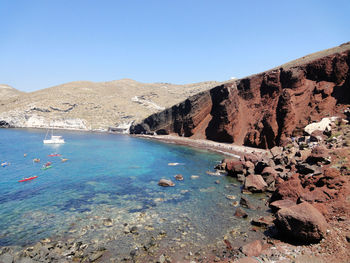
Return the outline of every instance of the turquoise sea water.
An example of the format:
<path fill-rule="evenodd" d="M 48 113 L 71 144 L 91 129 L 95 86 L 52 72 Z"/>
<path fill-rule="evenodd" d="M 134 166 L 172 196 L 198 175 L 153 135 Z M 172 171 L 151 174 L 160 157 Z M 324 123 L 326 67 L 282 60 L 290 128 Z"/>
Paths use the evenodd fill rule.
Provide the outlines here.
<path fill-rule="evenodd" d="M 54 132 L 64 137 L 66 143 L 60 146 L 44 145 L 42 141 L 45 135 L 45 130 L 0 129 L 0 162 L 9 162 L 10 166 L 0 167 L 0 246 L 30 244 L 47 237 L 63 238 L 68 237 L 92 239 L 117 240 L 122 243 L 120 236 L 125 225 L 135 225 L 146 231 L 165 229 L 170 240 L 179 237 L 198 242 L 209 243 L 221 238 L 232 225 L 240 223 L 233 216 L 234 209 L 227 195 L 236 195 L 239 202 L 240 187 L 234 179 L 226 176 L 217 177 L 206 174 L 207 170 L 214 171 L 213 167 L 224 157 L 211 152 L 121 135 L 59 131 Z M 156 185 L 160 178 L 170 179 L 176 183 L 175 187 L 164 188 Z M 39 176 L 34 180 L 22 183 L 18 182 L 23 177 Z M 48 157 L 52 153 L 58 153 L 69 160 L 62 163 L 60 157 Z M 52 168 L 44 171 L 40 168 L 48 161 L 52 161 Z M 176 181 L 173 176 L 181 173 L 185 181 Z M 106 218 L 112 222 L 112 227 L 105 228 L 104 223 Z M 33 158 L 41 158 L 41 163 L 34 163 Z M 175 162 L 181 164 L 176 166 L 167 165 Z"/>

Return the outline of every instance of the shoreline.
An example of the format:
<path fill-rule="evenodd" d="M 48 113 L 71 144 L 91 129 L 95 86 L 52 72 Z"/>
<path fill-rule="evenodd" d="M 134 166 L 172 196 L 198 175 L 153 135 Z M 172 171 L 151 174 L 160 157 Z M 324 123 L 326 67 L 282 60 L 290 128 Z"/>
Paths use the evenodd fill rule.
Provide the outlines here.
<path fill-rule="evenodd" d="M 186 137 L 181 137 L 174 135 L 138 135 L 128 134 L 134 137 L 164 142 L 164 143 L 180 145 L 212 151 L 236 158 L 240 159 L 239 158 L 246 154 L 259 153 L 263 154 L 268 152 L 268 150 L 250 147 L 238 145 L 233 144 L 223 143 L 201 139 L 193 139 Z"/>
<path fill-rule="evenodd" d="M 222 154 L 230 157 L 239 158 L 246 154 L 262 153 L 263 154 L 268 152 L 268 150 L 239 145 L 224 143 L 217 142 L 203 139 L 194 139 L 187 137 L 181 137 L 177 135 L 151 135 L 137 134 L 123 133 L 113 132 L 106 130 L 99 130 L 77 129 L 60 128 L 28 127 L 8 127 L 10 128 L 0 127 L 3 129 L 15 129 L 32 130 L 30 129 L 39 130 L 45 130 L 49 129 L 73 132 L 93 133 L 106 134 L 121 135 L 125 135 L 138 138 L 148 139 L 170 144 L 182 145 L 199 149 L 203 149 L 214 152 Z"/>

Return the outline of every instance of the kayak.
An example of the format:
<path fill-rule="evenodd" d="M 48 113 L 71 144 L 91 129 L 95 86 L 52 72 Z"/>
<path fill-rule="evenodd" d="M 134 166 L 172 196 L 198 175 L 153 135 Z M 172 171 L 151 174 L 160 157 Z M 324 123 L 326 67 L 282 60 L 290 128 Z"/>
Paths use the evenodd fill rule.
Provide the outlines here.
<path fill-rule="evenodd" d="M 34 161 L 33 162 L 39 163 L 40 161 L 40 159 L 36 158 L 32 160 Z"/>
<path fill-rule="evenodd" d="M 69 160 L 65 158 L 63 158 L 62 157 L 61 162 L 65 162 Z"/>
<path fill-rule="evenodd" d="M 38 177 L 39 176 L 32 176 L 34 177 L 25 178 L 21 180 L 17 181 L 19 182 L 23 182 L 32 180 Z"/>
<path fill-rule="evenodd" d="M 50 164 L 49 166 L 45 166 L 40 169 L 42 170 L 46 170 L 52 167 Z"/>
<path fill-rule="evenodd" d="M 54 157 L 61 156 L 61 154 L 51 154 L 47 156 L 51 157 Z"/>
<path fill-rule="evenodd" d="M 183 163 L 178 163 L 174 162 L 176 163 L 168 163 L 169 166 L 172 166 L 183 165 Z"/>

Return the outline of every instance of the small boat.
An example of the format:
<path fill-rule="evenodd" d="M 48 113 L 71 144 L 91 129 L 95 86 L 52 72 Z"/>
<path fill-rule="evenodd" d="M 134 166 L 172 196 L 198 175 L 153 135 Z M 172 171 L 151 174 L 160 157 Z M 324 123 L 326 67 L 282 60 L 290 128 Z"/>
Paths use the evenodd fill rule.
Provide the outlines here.
<path fill-rule="evenodd" d="M 40 169 L 42 170 L 46 170 L 50 168 L 52 168 L 52 166 L 50 165 L 48 166 L 44 166 Z"/>
<path fill-rule="evenodd" d="M 62 155 L 60 154 L 54 153 L 56 154 L 51 154 L 47 156 L 51 157 L 58 157 Z"/>
<path fill-rule="evenodd" d="M 65 162 L 69 160 L 70 159 L 65 158 L 61 158 L 61 162 Z"/>
<path fill-rule="evenodd" d="M 53 135 L 53 129 L 51 129 L 51 137 L 52 138 L 48 139 L 47 138 L 49 131 L 48 129 L 44 140 L 43 141 L 44 144 L 64 144 L 65 142 L 63 138 L 62 137 L 62 136 Z"/>
<path fill-rule="evenodd" d="M 40 161 L 40 159 L 39 158 L 35 158 L 34 160 L 33 158 L 33 162 L 39 163 Z"/>
<path fill-rule="evenodd" d="M 0 166 L 5 167 L 9 165 L 9 163 L 8 162 L 4 162 L 0 164 L 2 165 Z"/>
<path fill-rule="evenodd" d="M 24 179 L 17 181 L 20 182 L 24 182 L 32 180 L 38 177 L 39 176 L 34 176 L 32 177 L 24 178 Z"/>

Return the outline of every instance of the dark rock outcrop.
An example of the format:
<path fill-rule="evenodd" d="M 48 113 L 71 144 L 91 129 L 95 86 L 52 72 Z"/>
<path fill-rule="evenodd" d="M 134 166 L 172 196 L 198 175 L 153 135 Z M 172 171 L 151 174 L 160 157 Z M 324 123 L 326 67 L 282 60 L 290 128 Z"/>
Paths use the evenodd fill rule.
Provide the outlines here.
<path fill-rule="evenodd" d="M 11 125 L 7 122 L 3 120 L 0 120 L 0 128 L 11 128 Z"/>
<path fill-rule="evenodd" d="M 336 48 L 310 55 L 284 65 L 278 68 L 238 80 L 232 81 L 203 92 L 189 98 L 183 102 L 161 112 L 152 115 L 141 122 L 131 127 L 130 132 L 138 134 L 143 133 L 151 134 L 161 132 L 165 134 L 175 133 L 182 136 L 205 139 L 221 142 L 225 142 L 263 148 L 271 148 L 277 145 L 286 145 L 289 141 L 289 137 L 302 133 L 302 128 L 312 121 L 319 121 L 324 115 L 334 115 L 342 104 L 350 104 L 350 76 L 349 72 L 350 64 L 350 44 L 348 43 Z"/>

